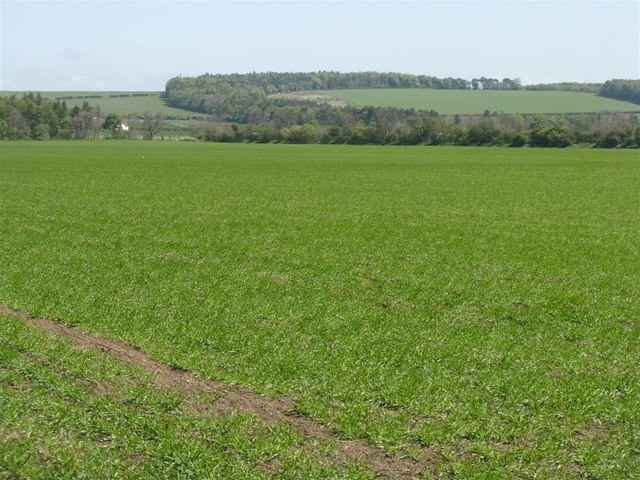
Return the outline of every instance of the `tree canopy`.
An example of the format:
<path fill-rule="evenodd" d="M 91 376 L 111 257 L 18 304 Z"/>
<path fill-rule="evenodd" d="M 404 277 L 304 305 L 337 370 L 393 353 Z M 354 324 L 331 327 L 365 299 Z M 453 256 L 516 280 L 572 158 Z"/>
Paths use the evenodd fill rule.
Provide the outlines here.
<path fill-rule="evenodd" d="M 632 80 L 615 79 L 606 81 L 600 90 L 599 94 L 602 96 L 630 102 L 640 104 L 640 80 Z"/>

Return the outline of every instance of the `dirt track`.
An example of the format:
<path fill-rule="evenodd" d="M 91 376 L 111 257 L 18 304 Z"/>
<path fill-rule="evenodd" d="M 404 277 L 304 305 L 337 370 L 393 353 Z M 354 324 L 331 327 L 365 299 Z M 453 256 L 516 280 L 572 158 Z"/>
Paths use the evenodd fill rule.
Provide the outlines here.
<path fill-rule="evenodd" d="M 376 447 L 364 441 L 339 439 L 325 426 L 309 418 L 291 414 L 294 408 L 294 401 L 283 396 L 275 399 L 266 398 L 248 389 L 220 382 L 199 379 L 190 372 L 176 369 L 155 361 L 144 352 L 122 342 L 91 335 L 78 328 L 43 318 L 35 318 L 24 312 L 14 310 L 0 303 L 0 313 L 21 319 L 47 333 L 64 336 L 72 339 L 76 347 L 82 349 L 98 349 L 105 354 L 134 365 L 154 376 L 156 387 L 167 389 L 171 389 L 185 393 L 186 405 L 195 412 L 204 415 L 213 415 L 237 412 L 251 414 L 268 423 L 281 422 L 290 426 L 302 435 L 324 443 L 336 444 L 337 450 L 336 462 L 357 461 L 368 465 L 384 478 L 414 478 L 419 476 L 419 472 L 427 470 L 428 458 L 421 462 L 406 458 L 392 458 Z M 206 392 L 212 394 L 217 399 L 213 405 L 204 403 L 198 399 L 197 392 Z"/>

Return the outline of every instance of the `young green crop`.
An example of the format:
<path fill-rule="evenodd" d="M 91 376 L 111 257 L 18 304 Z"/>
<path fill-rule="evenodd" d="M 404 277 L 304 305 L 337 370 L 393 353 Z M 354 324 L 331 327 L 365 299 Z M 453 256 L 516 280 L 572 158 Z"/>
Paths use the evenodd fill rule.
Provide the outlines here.
<path fill-rule="evenodd" d="M 636 151 L 493 149 L 184 144 L 153 142 L 3 143 L 0 161 L 0 300 L 14 308 L 59 320 L 136 344 L 159 360 L 208 377 L 246 385 L 266 394 L 283 394 L 296 398 L 296 410 L 329 426 L 344 438 L 365 438 L 394 454 L 432 457 L 433 473 L 473 476 L 632 477 L 639 474 L 639 414 L 640 222 L 637 206 L 640 187 L 640 164 Z"/>
<path fill-rule="evenodd" d="M 571 113 L 612 112 L 638 112 L 640 108 L 632 103 L 601 97 L 591 93 L 550 91 L 457 90 L 417 89 L 354 89 L 350 90 L 332 90 L 319 93 L 357 105 L 387 106 L 399 108 L 410 108 L 436 111 L 440 114 L 448 115 L 461 114 L 482 114 L 485 110 L 509 113 Z M 301 97 L 305 94 L 293 94 Z M 318 96 L 318 91 L 312 94 Z"/>
<path fill-rule="evenodd" d="M 98 352 L 71 348 L 67 341 L 44 334 L 16 319 L 0 314 L 0 432 L 0 478 L 52 479 L 57 478 L 129 478 L 133 479 L 218 478 L 264 479 L 269 478 L 298 478 L 302 472 L 310 478 L 372 478 L 368 472 L 355 464 L 346 467 L 332 466 L 330 460 L 318 458 L 298 434 L 284 425 L 274 424 L 268 425 L 249 415 L 201 416 L 189 406 L 194 400 L 184 402 L 184 393 L 155 387 L 151 375 Z M 210 400 L 203 395 L 195 400 L 205 406 Z"/>

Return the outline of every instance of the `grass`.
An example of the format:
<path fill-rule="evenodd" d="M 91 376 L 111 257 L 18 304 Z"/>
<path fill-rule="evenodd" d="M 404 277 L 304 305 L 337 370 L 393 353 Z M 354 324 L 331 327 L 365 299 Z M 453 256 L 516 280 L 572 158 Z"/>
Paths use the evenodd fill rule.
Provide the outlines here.
<path fill-rule="evenodd" d="M 328 425 L 342 438 L 364 438 L 394 455 L 430 456 L 433 474 L 472 477 L 631 478 L 640 474 L 640 394 L 640 323 L 640 217 L 637 213 L 640 167 L 637 151 L 430 148 L 188 144 L 157 142 L 3 143 L 0 161 L 0 301 L 35 315 L 46 316 L 133 343 L 162 361 L 208 377 L 249 386 L 267 395 L 282 394 L 295 398 L 296 411 Z"/>
<path fill-rule="evenodd" d="M 551 91 L 487 91 L 420 89 L 352 89 L 350 90 L 334 90 L 323 92 L 312 92 L 312 96 L 323 95 L 352 104 L 364 106 L 384 106 L 430 110 L 446 115 L 463 114 L 482 114 L 485 110 L 509 113 L 580 113 L 603 112 L 640 112 L 640 106 L 631 103 L 600 97 L 591 93 Z M 310 95 L 308 92 L 300 94 L 287 94 L 291 96 L 299 96 Z"/>

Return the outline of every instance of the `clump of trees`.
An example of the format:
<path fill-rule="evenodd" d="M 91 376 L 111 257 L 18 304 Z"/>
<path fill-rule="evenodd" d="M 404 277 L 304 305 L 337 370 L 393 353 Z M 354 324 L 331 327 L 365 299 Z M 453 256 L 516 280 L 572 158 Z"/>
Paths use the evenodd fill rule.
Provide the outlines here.
<path fill-rule="evenodd" d="M 640 80 L 629 80 L 615 79 L 606 81 L 602 86 L 599 93 L 602 96 L 635 103 L 640 105 Z"/>
<path fill-rule="evenodd" d="M 534 91 L 563 91 L 580 92 L 598 94 L 601 89 L 603 84 L 599 83 L 566 82 L 559 82 L 557 83 L 549 83 L 528 85 L 524 87 L 524 89 Z"/>
<path fill-rule="evenodd" d="M 153 139 L 164 125 L 164 119 L 161 115 L 148 113 L 139 118 L 124 119 L 115 114 L 102 115 L 98 108 L 91 106 L 86 99 L 81 105 L 68 108 L 65 98 L 54 100 L 43 98 L 41 94 L 28 93 L 20 96 L 16 95 L 0 96 L 0 140 L 21 140 L 30 139 L 37 140 L 60 139 L 136 138 L 140 136 L 147 139 Z M 123 130 L 123 123 L 126 122 L 128 130 Z"/>
<path fill-rule="evenodd" d="M 86 100 L 81 106 L 68 108 L 65 101 L 53 101 L 44 98 L 39 94 L 28 93 L 22 96 L 6 96 L 0 97 L 0 139 L 8 139 L 12 140 L 31 139 L 45 140 L 51 138 L 87 138 L 102 130 L 95 118 L 95 114 Z"/>

